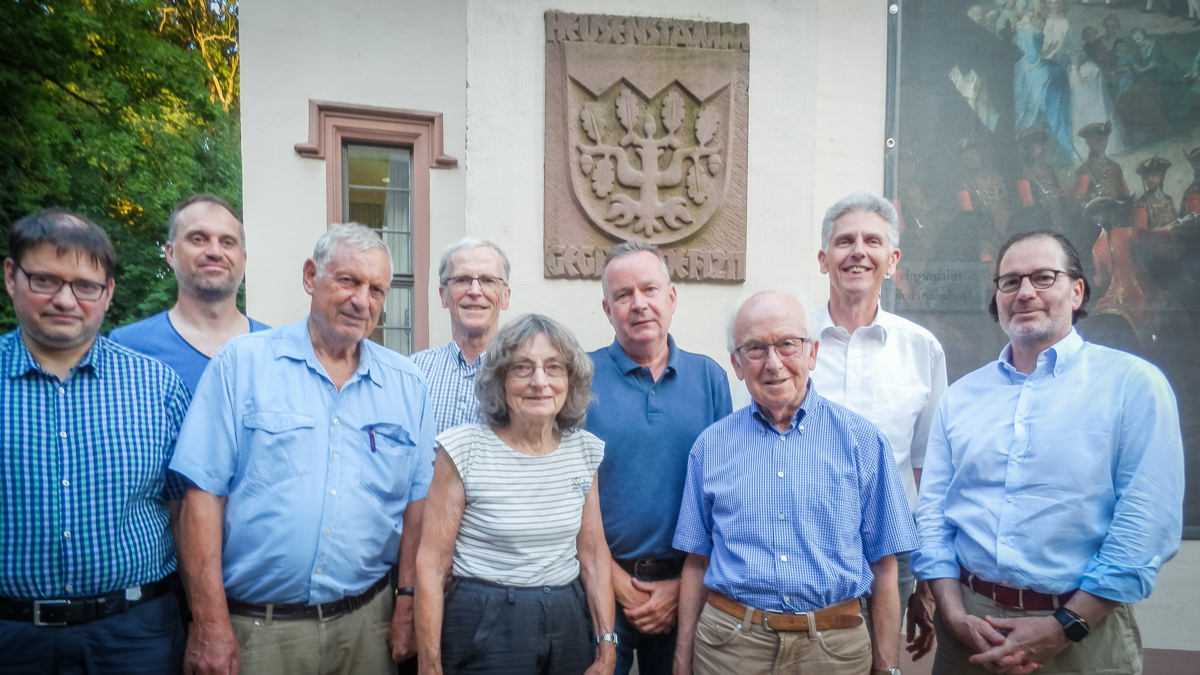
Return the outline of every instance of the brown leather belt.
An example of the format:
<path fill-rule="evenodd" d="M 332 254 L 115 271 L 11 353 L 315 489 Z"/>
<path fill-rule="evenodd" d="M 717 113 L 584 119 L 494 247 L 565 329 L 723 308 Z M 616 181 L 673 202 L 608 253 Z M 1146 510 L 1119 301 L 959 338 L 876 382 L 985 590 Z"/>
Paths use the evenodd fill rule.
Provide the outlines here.
<path fill-rule="evenodd" d="M 808 617 L 810 613 L 815 619 L 815 630 L 826 630 L 856 627 L 863 622 L 859 599 L 851 598 L 837 604 L 814 612 L 802 614 L 790 614 L 767 612 L 755 609 L 751 616 L 751 622 L 768 630 L 791 632 L 809 630 Z M 708 604 L 725 613 L 740 619 L 745 616 L 747 607 L 717 592 L 709 590 L 707 600 Z"/>
<path fill-rule="evenodd" d="M 377 596 L 379 592 L 390 585 L 390 576 L 386 575 L 361 594 L 321 604 L 310 605 L 292 604 L 254 604 L 231 599 L 226 600 L 230 614 L 254 618 L 269 618 L 282 621 L 295 620 L 318 619 L 322 621 L 328 620 L 356 610 L 366 605 Z"/>
<path fill-rule="evenodd" d="M 1029 590 L 1013 588 L 984 580 L 979 578 L 964 568 L 960 567 L 960 582 L 975 592 L 991 599 L 998 604 L 1007 607 L 1026 610 L 1053 610 L 1065 604 L 1075 591 L 1059 595 L 1051 595 Z"/>

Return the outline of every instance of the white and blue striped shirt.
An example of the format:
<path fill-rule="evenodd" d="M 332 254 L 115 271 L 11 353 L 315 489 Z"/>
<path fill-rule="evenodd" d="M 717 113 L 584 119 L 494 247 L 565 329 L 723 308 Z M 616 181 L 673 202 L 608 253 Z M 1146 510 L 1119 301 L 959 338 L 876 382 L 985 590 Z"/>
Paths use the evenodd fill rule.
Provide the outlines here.
<path fill-rule="evenodd" d="M 679 550 L 711 557 L 704 585 L 741 603 L 769 611 L 795 613 L 817 610 L 868 593 L 873 577 L 869 564 L 887 555 L 914 550 L 918 544 L 915 527 L 886 437 L 868 420 L 818 395 L 811 381 L 805 399 L 786 432 L 776 430 L 754 402 L 710 426 L 695 442 L 689 457 L 687 480 L 673 545 Z"/>
<path fill-rule="evenodd" d="M 0 597 L 34 599 L 93 596 L 161 579 L 176 569 L 175 549 L 168 523 L 167 500 L 182 498 L 183 483 L 166 472 L 189 401 L 186 385 L 170 367 L 99 336 L 65 382 L 41 368 L 27 349 L 18 328 L 0 338 Z"/>
<path fill-rule="evenodd" d="M 412 361 L 425 374 L 429 387 L 436 425 L 435 434 L 463 424 L 483 422 L 478 414 L 478 401 L 475 394 L 475 374 L 484 357 L 482 353 L 471 363 L 467 363 L 458 345 L 452 340 L 448 344 L 424 350 L 412 355 Z"/>

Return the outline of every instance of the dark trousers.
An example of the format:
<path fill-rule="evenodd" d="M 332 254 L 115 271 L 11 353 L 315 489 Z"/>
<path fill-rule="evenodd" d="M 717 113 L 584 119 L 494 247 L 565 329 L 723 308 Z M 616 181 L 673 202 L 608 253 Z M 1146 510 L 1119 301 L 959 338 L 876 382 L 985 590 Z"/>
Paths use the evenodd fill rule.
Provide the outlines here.
<path fill-rule="evenodd" d="M 595 651 L 591 644 L 591 623 L 582 584 L 577 580 L 565 586 L 515 587 L 501 586 L 475 579 L 453 578 L 446 594 L 441 643 L 443 667 L 445 674 L 530 675 L 562 675 L 581 674 L 593 663 Z"/>
<path fill-rule="evenodd" d="M 671 675 L 677 634 L 674 628 L 668 633 L 660 634 L 649 634 L 638 631 L 625 617 L 622 608 L 618 605 L 616 613 L 615 630 L 618 636 L 617 655 L 617 662 L 614 675 L 627 675 L 633 666 L 635 651 L 639 675 Z"/>
<path fill-rule="evenodd" d="M 0 620 L 0 672 L 4 675 L 91 674 L 163 675 L 180 673 L 186 640 L 178 597 L 172 592 L 118 614 L 84 624 L 58 627 L 36 626 L 30 623 Z"/>

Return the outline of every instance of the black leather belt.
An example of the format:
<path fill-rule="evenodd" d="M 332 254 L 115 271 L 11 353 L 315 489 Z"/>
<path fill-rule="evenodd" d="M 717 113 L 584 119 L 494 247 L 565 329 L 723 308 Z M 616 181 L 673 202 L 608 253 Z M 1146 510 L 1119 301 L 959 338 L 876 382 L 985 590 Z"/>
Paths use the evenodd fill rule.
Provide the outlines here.
<path fill-rule="evenodd" d="M 328 620 L 356 610 L 371 602 L 379 592 L 390 586 L 390 578 L 386 575 L 361 594 L 344 598 L 326 603 L 312 605 L 292 604 L 260 604 L 248 603 L 232 599 L 227 600 L 229 613 L 252 618 L 280 620 L 286 621 L 311 619 Z"/>
<path fill-rule="evenodd" d="M 172 591 L 176 586 L 176 576 L 172 574 L 158 581 L 124 589 L 97 596 L 59 599 L 27 600 L 0 598 L 0 619 L 32 623 L 38 626 L 68 626 L 86 623 L 122 613 L 136 606 L 158 598 Z"/>
<path fill-rule="evenodd" d="M 640 558 L 636 559 L 616 559 L 617 564 L 630 575 L 638 579 L 646 581 L 658 581 L 679 578 L 683 567 L 684 558 L 653 559 L 649 558 Z"/>

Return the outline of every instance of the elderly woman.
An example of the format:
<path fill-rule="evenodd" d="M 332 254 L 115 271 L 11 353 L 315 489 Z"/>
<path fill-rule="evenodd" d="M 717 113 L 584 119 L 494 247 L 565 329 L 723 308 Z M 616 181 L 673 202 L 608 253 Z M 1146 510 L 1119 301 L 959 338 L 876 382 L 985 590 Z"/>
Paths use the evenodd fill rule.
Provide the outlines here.
<path fill-rule="evenodd" d="M 581 428 L 589 400 L 592 364 L 568 330 L 547 317 L 530 314 L 510 322 L 493 338 L 475 384 L 481 415 L 488 423 L 459 426 L 439 434 L 433 480 L 428 493 L 417 565 L 416 626 L 421 673 L 611 674 L 615 664 L 614 608 L 609 569 L 610 562 L 599 510 L 596 473 L 603 456 L 603 442 Z"/>

